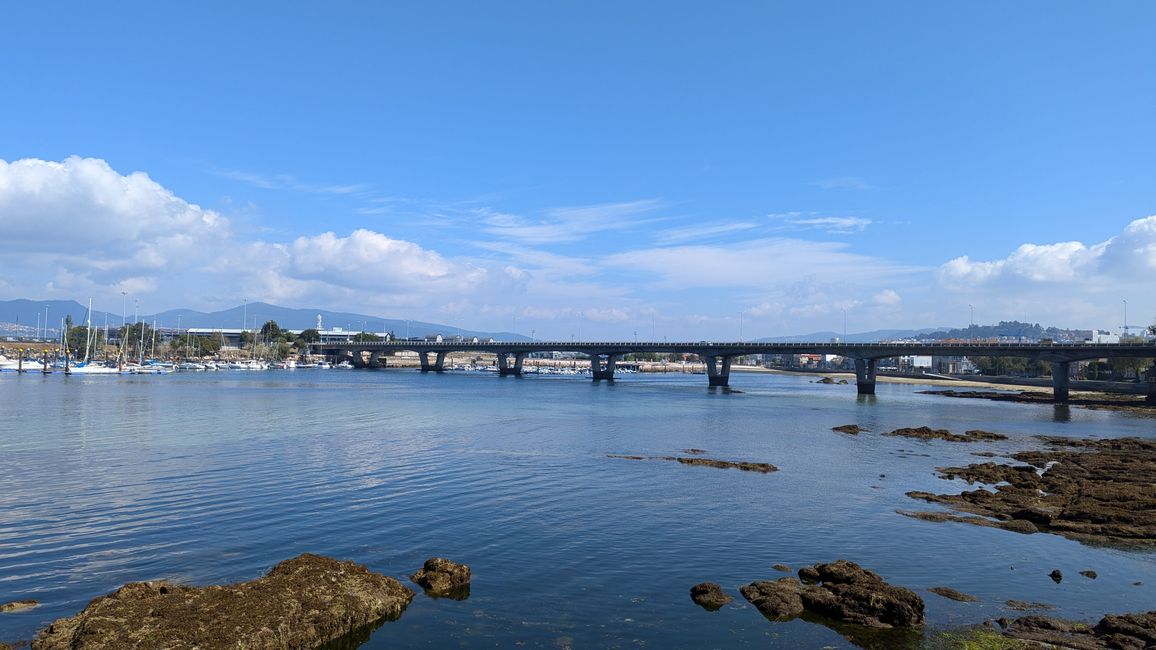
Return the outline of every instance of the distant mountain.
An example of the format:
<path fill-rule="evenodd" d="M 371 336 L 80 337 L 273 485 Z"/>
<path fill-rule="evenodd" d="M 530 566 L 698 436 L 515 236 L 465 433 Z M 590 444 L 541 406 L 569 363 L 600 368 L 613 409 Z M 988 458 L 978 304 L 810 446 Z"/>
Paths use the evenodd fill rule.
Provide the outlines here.
<path fill-rule="evenodd" d="M 852 343 L 872 343 L 886 340 L 913 339 L 942 328 L 925 328 L 912 330 L 888 329 L 857 333 L 848 333 L 844 339 L 843 334 L 831 331 L 814 332 L 810 334 L 761 338 L 754 342 L 779 343 L 795 343 L 828 342 L 836 339 L 841 342 Z"/>
<path fill-rule="evenodd" d="M 529 340 L 527 336 L 506 332 L 482 332 L 422 321 L 410 321 L 351 313 L 314 309 L 292 309 L 261 302 L 254 302 L 225 310 L 207 313 L 188 309 L 177 309 L 154 314 L 138 314 L 135 319 L 164 328 L 206 328 L 241 329 L 244 320 L 249 328 L 256 329 L 269 320 L 276 321 L 281 328 L 297 330 L 316 327 L 319 314 L 324 329 L 364 330 L 375 333 L 392 332 L 396 337 L 437 335 L 491 338 L 508 341 Z M 38 323 L 42 332 L 46 306 L 48 310 L 49 332 L 59 332 L 60 324 L 65 317 L 71 315 L 74 324 L 79 325 L 85 322 L 87 307 L 75 301 L 36 301 L 20 299 L 0 302 L 0 336 L 35 336 Z M 91 319 L 94 327 L 118 327 L 122 321 L 122 315 L 94 309 Z M 134 315 L 130 313 L 124 315 L 129 322 L 134 322 Z"/>
<path fill-rule="evenodd" d="M 47 317 L 48 332 L 59 332 L 62 321 L 70 315 L 74 324 L 79 325 L 85 323 L 87 307 L 75 301 L 54 300 L 44 301 L 35 301 L 24 299 L 0 301 L 0 333 L 9 336 L 17 335 L 26 336 L 34 336 L 39 326 L 41 332 L 44 332 L 44 322 Z M 120 315 L 115 316 L 102 311 L 94 311 L 91 319 L 94 326 L 103 326 L 107 317 L 109 325 L 120 325 Z"/>
<path fill-rule="evenodd" d="M 1042 339 L 1047 338 L 1057 342 L 1081 342 L 1091 337 L 1091 330 L 1064 329 L 1053 327 L 1045 328 L 1038 324 L 1015 321 L 1002 321 L 994 325 L 972 325 L 967 328 L 928 331 L 917 337 L 921 340 L 966 340 L 979 339 L 988 340 L 995 339 L 1007 341 L 1037 342 Z"/>

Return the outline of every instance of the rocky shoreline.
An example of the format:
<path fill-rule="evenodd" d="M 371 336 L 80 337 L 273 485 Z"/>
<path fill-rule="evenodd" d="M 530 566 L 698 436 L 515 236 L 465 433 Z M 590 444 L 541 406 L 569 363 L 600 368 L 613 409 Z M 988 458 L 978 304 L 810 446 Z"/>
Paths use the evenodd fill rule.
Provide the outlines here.
<path fill-rule="evenodd" d="M 1156 417 L 1156 405 L 1147 404 L 1143 395 L 1099 393 L 1073 393 L 1066 402 L 1066 406 L 1075 406 L 1095 410 L 1112 410 Z M 946 389 L 918 391 L 918 393 L 956 398 L 975 399 L 1032 404 L 1055 404 L 1052 393 L 1048 391 L 1030 390 L 1022 390 L 1015 392 L 980 390 L 960 390 Z"/>
<path fill-rule="evenodd" d="M 1087 439 L 1041 438 L 1051 449 L 1015 453 L 1010 457 L 1025 464 L 1012 465 L 989 462 L 961 467 L 942 467 L 937 470 L 944 479 L 961 479 L 982 487 L 957 494 L 936 494 L 919 491 L 907 493 L 912 498 L 942 505 L 976 517 L 961 517 L 945 513 L 903 513 L 925 519 L 956 521 L 1007 528 L 1027 533 L 1046 532 L 1089 543 L 1150 547 L 1156 544 L 1156 441 L 1133 438 L 1103 440 Z"/>
<path fill-rule="evenodd" d="M 328 647 L 335 640 L 349 641 L 348 647 L 358 647 L 381 623 L 399 619 L 416 594 L 394 578 L 370 571 L 362 565 L 307 553 L 275 565 L 265 576 L 248 582 L 219 586 L 193 587 L 160 581 L 129 583 L 107 595 L 94 599 L 76 616 L 58 619 L 42 629 L 31 643 L 32 650 L 116 650 L 129 647 L 141 650 L 222 650 L 240 648 L 275 650 Z M 412 579 L 441 596 L 468 588 L 470 568 L 442 558 L 431 558 Z"/>

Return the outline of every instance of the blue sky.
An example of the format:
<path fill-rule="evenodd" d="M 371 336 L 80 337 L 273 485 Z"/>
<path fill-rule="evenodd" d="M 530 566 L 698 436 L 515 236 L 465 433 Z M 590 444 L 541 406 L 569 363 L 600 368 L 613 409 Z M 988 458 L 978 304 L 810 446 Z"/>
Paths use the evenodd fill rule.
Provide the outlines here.
<path fill-rule="evenodd" d="M 125 290 L 148 312 L 180 307 L 214 310 L 254 300 L 561 338 L 735 339 L 769 336 L 847 328 L 922 327 L 1016 319 L 1076 327 L 1119 328 L 1127 300 L 1129 325 L 1149 324 L 1156 315 L 1156 160 L 1156 5 L 1146 2 L 886 3 L 658 2 L 224 3 L 24 3 L 0 9 L 2 101 L 0 109 L 0 296 L 74 299 L 114 311 Z"/>

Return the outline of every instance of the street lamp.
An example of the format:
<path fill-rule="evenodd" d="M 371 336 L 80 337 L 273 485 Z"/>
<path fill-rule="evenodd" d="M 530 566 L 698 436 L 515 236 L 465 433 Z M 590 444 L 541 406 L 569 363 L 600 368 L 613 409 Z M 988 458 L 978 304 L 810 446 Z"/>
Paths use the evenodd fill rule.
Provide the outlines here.
<path fill-rule="evenodd" d="M 1127 301 L 1125 298 L 1123 301 L 1123 325 L 1122 327 L 1125 338 L 1128 334 L 1127 315 Z"/>

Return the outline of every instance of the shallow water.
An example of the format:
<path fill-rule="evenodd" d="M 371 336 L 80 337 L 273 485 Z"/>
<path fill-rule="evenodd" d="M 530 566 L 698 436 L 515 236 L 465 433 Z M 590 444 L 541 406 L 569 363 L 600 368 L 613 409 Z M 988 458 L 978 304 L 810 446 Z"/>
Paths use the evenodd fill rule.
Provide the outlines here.
<path fill-rule="evenodd" d="M 1034 445 L 1031 435 L 1156 437 L 1156 421 L 1120 413 L 934 397 L 916 385 L 880 384 L 875 399 L 856 397 L 854 386 L 815 385 L 803 376 L 732 374 L 733 393 L 708 389 L 701 375 L 628 375 L 612 383 L 557 376 L 517 378 L 458 372 L 301 370 L 110 377 L 0 374 L 0 602 L 33 597 L 43 605 L 27 612 L 0 614 L 0 640 L 29 639 L 37 629 L 128 581 L 163 578 L 197 585 L 257 578 L 277 562 L 307 551 L 356 561 L 404 581 L 428 557 L 440 555 L 472 565 L 474 582 L 466 602 L 416 597 L 401 619 L 378 628 L 363 647 L 411 646 L 688 647 L 736 646 L 850 647 L 836 631 L 807 622 L 771 623 L 737 594 L 742 583 L 781 576 L 769 567 L 851 559 L 925 598 L 930 632 L 1011 614 L 1001 604 L 1009 598 L 1054 604 L 1057 615 L 1092 621 L 1105 613 L 1151 609 L 1156 600 L 1156 553 L 1086 546 L 1051 534 L 1024 535 L 962 524 L 925 522 L 897 515 L 896 509 L 931 509 L 903 494 L 910 490 L 949 491 L 954 485 L 935 476 L 934 467 L 979 461 L 971 451 L 1009 452 Z M 767 474 L 608 458 L 606 454 L 671 455 L 693 446 L 713 458 L 774 463 L 781 471 Z M 960 431 L 979 427 L 1012 436 L 1007 442 L 964 444 L 882 437 L 880 432 L 920 424 Z M 689 587 L 707 579 L 721 584 L 737 601 L 708 614 L 689 599 Z M 932 586 L 949 586 L 979 597 L 979 603 L 956 603 L 926 592 Z M 857 436 L 833 433 L 831 427 L 854 422 L 871 431 Z M 1066 577 L 1057 585 L 1046 575 L 1057 567 Z M 1096 581 L 1077 575 L 1094 568 Z"/>

